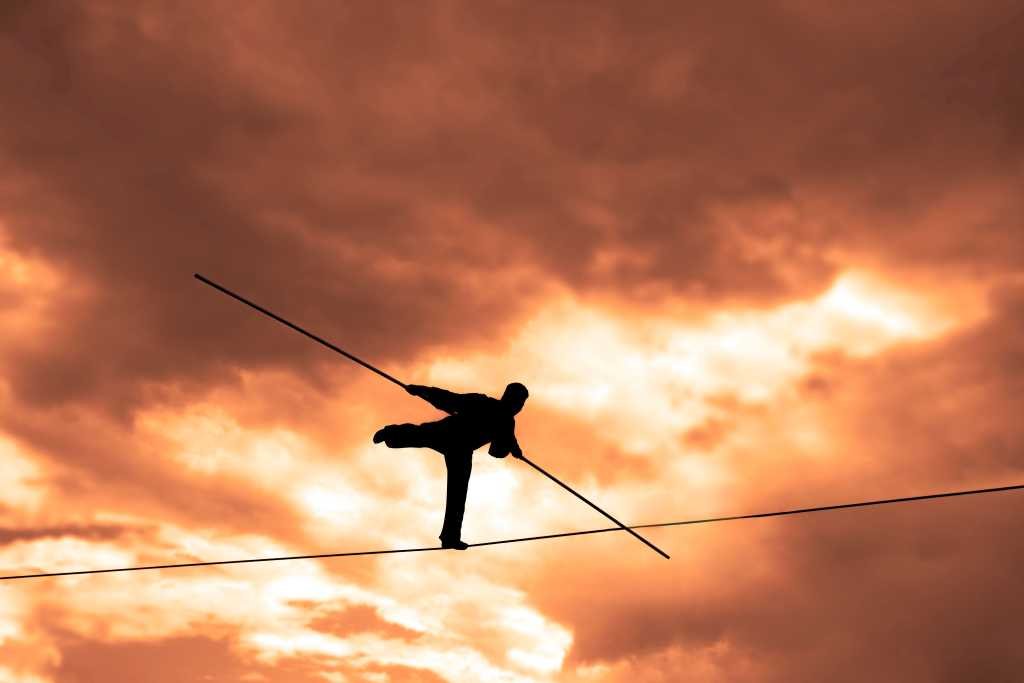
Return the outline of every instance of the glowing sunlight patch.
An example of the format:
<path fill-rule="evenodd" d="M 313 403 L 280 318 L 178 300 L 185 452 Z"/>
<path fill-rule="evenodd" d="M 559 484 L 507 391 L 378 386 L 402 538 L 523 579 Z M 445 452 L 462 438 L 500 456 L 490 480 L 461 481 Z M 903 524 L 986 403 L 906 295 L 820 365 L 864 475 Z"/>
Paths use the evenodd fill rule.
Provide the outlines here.
<path fill-rule="evenodd" d="M 540 312 L 500 356 L 437 359 L 426 372 L 433 383 L 476 391 L 489 384 L 496 391 L 514 376 L 531 387 L 532 400 L 600 424 L 600 432 L 613 439 L 627 452 L 648 453 L 661 448 L 677 449 L 678 436 L 722 412 L 714 404 L 716 397 L 728 396 L 747 403 L 767 403 L 811 370 L 815 354 L 832 350 L 855 356 L 871 356 L 899 343 L 927 340 L 980 316 L 977 307 L 966 312 L 943 310 L 940 301 L 899 289 L 865 273 L 849 271 L 837 279 L 829 290 L 816 299 L 794 302 L 768 310 L 741 310 L 716 312 L 699 323 L 682 324 L 665 316 L 625 317 L 621 311 L 605 311 L 566 297 Z M 702 476 L 714 479 L 716 472 L 705 472 Z M 513 369 L 505 359 L 517 361 Z"/>
<path fill-rule="evenodd" d="M 516 634 L 514 638 L 519 641 L 519 645 L 506 651 L 508 658 L 524 668 L 541 673 L 552 673 L 560 670 L 565 657 L 572 642 L 572 636 L 568 631 L 546 620 L 540 613 L 526 607 L 513 607 L 505 610 L 501 616 L 504 627 Z M 527 642 L 531 647 L 523 647 Z"/>
<path fill-rule="evenodd" d="M 14 442 L 0 436 L 0 488 L 3 492 L 4 504 L 15 509 L 34 510 L 40 506 L 46 495 L 45 487 L 38 483 L 42 473 L 38 465 L 18 449 Z"/>
<path fill-rule="evenodd" d="M 273 661 L 282 656 L 294 656 L 298 654 L 320 654 L 341 658 L 349 656 L 354 653 L 354 648 L 346 642 L 335 637 L 311 631 L 296 633 L 281 634 L 271 633 L 253 633 L 245 639 L 248 644 L 257 648 L 263 658 Z"/>
<path fill-rule="evenodd" d="M 329 521 L 343 519 L 348 523 L 360 518 L 370 509 L 366 497 L 340 482 L 332 482 L 330 486 L 325 486 L 318 484 L 307 486 L 299 491 L 297 497 L 301 505 L 307 513 L 316 518 Z"/>
<path fill-rule="evenodd" d="M 60 278 L 56 270 L 41 261 L 26 258 L 12 251 L 3 248 L 0 243 L 0 282 L 7 283 L 20 289 L 39 290 L 49 291 L 55 289 L 60 283 Z"/>
<path fill-rule="evenodd" d="M 40 260 L 26 258 L 14 252 L 3 248 L 2 235 L 0 230 L 0 326 L 4 331 L 4 337 L 9 340 L 33 340 L 38 334 L 52 334 L 57 322 L 52 315 L 51 304 L 58 293 L 63 297 L 81 298 L 87 296 L 90 290 L 88 283 L 76 283 L 76 288 L 67 288 L 57 270 Z M 5 340 L 0 338 L 0 348 Z"/>

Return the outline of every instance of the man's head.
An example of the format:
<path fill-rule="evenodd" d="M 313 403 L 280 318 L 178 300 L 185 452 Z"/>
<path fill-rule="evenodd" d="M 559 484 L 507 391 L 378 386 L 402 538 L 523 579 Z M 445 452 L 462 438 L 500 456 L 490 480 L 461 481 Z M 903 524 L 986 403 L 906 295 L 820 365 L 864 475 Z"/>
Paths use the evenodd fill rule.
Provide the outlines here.
<path fill-rule="evenodd" d="M 502 403 L 507 405 L 513 414 L 518 413 L 522 408 L 529 394 L 527 388 L 523 384 L 516 382 L 508 384 L 501 399 Z"/>

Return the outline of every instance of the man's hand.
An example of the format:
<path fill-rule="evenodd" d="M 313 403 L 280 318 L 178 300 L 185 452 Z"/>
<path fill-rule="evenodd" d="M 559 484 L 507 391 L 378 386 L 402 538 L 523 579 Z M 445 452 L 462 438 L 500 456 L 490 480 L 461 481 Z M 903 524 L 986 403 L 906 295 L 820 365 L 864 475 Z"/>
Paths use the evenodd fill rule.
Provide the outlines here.
<path fill-rule="evenodd" d="M 519 449 L 515 449 L 510 453 L 514 458 L 519 459 L 523 459 L 523 454 L 521 450 Z"/>
<path fill-rule="evenodd" d="M 422 397 L 423 391 L 426 387 L 422 385 L 409 384 L 405 386 L 406 391 L 411 395 L 418 397 Z"/>

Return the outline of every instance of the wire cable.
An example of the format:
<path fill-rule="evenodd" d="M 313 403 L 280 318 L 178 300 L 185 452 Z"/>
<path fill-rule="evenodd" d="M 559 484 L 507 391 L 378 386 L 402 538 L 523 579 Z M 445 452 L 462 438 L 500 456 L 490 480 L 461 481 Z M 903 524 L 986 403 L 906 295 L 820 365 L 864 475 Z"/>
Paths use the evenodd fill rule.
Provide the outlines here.
<path fill-rule="evenodd" d="M 885 499 L 767 512 L 656 523 L 630 526 L 631 529 L 668 527 L 803 514 L 826 511 L 939 499 L 963 496 L 1005 492 L 1024 489 L 1024 484 L 999 487 L 976 489 Z M 442 550 L 440 546 L 428 547 L 362 551 L 216 561 L 141 566 L 0 576 L 0 580 L 9 580 L 99 574 L 107 573 L 254 563 L 409 553 Z M 476 547 L 622 531 L 619 526 L 598 529 L 575 531 L 481 542 L 469 544 L 471 548 Z"/>

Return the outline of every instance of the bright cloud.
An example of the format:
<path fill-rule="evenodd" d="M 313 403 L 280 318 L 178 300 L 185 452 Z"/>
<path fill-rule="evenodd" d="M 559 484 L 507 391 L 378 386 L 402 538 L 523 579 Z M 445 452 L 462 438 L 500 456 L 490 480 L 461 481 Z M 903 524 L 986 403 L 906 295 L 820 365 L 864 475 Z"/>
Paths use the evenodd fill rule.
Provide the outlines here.
<path fill-rule="evenodd" d="M 683 323 L 658 315 L 622 317 L 619 312 L 601 310 L 568 297 L 554 303 L 535 316 L 499 355 L 438 359 L 429 367 L 428 376 L 437 384 L 463 386 L 500 385 L 515 378 L 525 381 L 532 391 L 532 400 L 589 419 L 629 451 L 640 454 L 667 447 L 681 432 L 697 426 L 715 415 L 714 397 L 726 394 L 754 404 L 767 402 L 813 368 L 813 355 L 833 350 L 853 356 L 868 356 L 900 343 L 921 341 L 942 335 L 952 327 L 974 322 L 985 312 L 978 301 L 969 310 L 950 311 L 925 295 L 907 292 L 866 273 L 852 272 L 839 276 L 831 288 L 816 299 L 791 303 L 769 310 L 717 311 L 695 322 Z"/>

